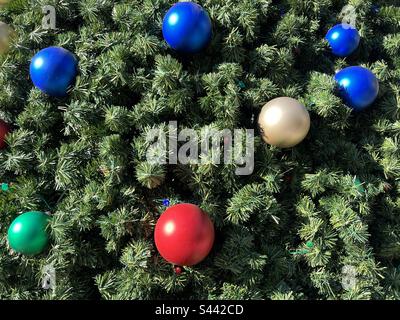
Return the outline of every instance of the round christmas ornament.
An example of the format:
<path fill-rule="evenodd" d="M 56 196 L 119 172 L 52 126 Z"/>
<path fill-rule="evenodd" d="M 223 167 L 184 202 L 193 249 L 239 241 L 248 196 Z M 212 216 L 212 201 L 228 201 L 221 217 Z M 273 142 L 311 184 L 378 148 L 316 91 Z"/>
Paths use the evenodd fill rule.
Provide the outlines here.
<path fill-rule="evenodd" d="M 7 123 L 4 121 L 0 119 L 0 149 L 3 149 L 6 145 L 5 139 L 7 134 L 10 132 L 10 129 Z"/>
<path fill-rule="evenodd" d="M 11 248 L 17 252 L 27 255 L 35 255 L 40 253 L 47 247 L 49 240 L 49 236 L 46 230 L 49 220 L 49 216 L 43 212 L 31 211 L 20 215 L 13 221 L 8 230 L 8 241 Z"/>
<path fill-rule="evenodd" d="M 380 6 L 375 4 L 374 3 L 371 7 L 371 9 L 374 14 L 378 14 L 380 11 Z"/>
<path fill-rule="evenodd" d="M 7 24 L 3 22 L 0 21 L 0 54 L 2 54 L 6 53 L 9 49 L 11 41 L 11 39 L 14 33 L 12 28 Z"/>
<path fill-rule="evenodd" d="M 33 58 L 30 65 L 30 76 L 35 86 L 45 93 L 51 96 L 60 97 L 66 96 L 68 89 L 74 82 L 78 72 L 78 61 L 74 54 L 63 48 L 59 47 L 48 47 L 38 52 Z"/>
<path fill-rule="evenodd" d="M 310 117 L 308 111 L 300 102 L 295 99 L 287 97 L 281 97 L 272 100 L 265 105 L 262 109 L 258 119 L 258 124 L 264 141 L 269 144 L 273 145 L 280 148 L 290 148 L 300 143 L 305 138 L 309 131 L 310 127 Z"/>
<path fill-rule="evenodd" d="M 197 206 L 192 204 L 183 203 L 169 207 L 159 218 L 155 227 L 154 237 L 156 246 L 162 257 L 169 262 L 177 266 L 191 266 L 199 263 L 208 255 L 212 248 L 214 240 L 214 226 L 208 215 Z"/>
<path fill-rule="evenodd" d="M 358 192 L 362 193 L 361 194 L 365 193 L 365 188 L 363 187 L 363 183 L 361 181 L 358 177 L 355 177 L 353 181 L 356 188 L 357 188 Z"/>
<path fill-rule="evenodd" d="M 163 206 L 167 207 L 170 206 L 170 202 L 169 199 L 163 199 Z"/>
<path fill-rule="evenodd" d="M 181 266 L 174 266 L 174 270 L 175 274 L 179 275 L 183 273 L 184 270 L 183 269 Z"/>
<path fill-rule="evenodd" d="M 325 38 L 329 43 L 331 48 L 334 55 L 341 57 L 345 57 L 351 55 L 357 48 L 360 42 L 360 37 L 359 33 L 355 27 L 349 24 L 338 24 L 329 30 Z"/>
<path fill-rule="evenodd" d="M 368 69 L 358 66 L 351 66 L 353 67 L 348 67 L 340 71 L 335 75 L 335 79 L 338 84 L 341 96 L 350 107 L 357 111 L 361 111 L 371 105 L 377 98 L 379 91 L 379 83 L 375 75 Z"/>
<path fill-rule="evenodd" d="M 164 39 L 168 43 L 170 47 L 181 52 L 188 53 L 195 53 L 201 51 L 210 42 L 212 34 L 212 25 L 208 14 L 204 8 L 197 4 L 192 2 L 178 2 L 171 7 L 165 16 L 163 20 L 162 30 Z"/>

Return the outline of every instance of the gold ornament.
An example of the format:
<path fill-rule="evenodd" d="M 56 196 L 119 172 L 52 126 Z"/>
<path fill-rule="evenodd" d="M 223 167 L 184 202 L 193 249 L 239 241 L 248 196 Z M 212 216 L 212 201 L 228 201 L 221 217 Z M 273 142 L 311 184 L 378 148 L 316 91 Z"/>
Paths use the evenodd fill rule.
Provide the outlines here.
<path fill-rule="evenodd" d="M 269 144 L 282 148 L 290 148 L 300 143 L 305 138 L 309 131 L 310 127 L 310 117 L 308 112 L 304 106 L 300 102 L 295 99 L 287 97 L 282 97 L 271 100 L 262 109 L 258 119 L 258 123 L 262 136 L 263 140 Z"/>
<path fill-rule="evenodd" d="M 8 50 L 10 45 L 11 39 L 13 35 L 13 30 L 9 25 L 5 23 L 0 21 L 0 54 L 6 53 Z"/>

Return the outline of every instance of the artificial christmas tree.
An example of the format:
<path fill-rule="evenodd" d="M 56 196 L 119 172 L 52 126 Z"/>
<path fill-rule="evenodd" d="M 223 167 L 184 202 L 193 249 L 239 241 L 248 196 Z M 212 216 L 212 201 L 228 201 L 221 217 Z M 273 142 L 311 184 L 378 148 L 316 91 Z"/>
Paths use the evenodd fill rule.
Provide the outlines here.
<path fill-rule="evenodd" d="M 0 299 L 367 299 L 399 299 L 400 219 L 400 162 L 399 158 L 400 108 L 400 9 L 396 0 L 376 1 L 305 0 L 287 1 L 255 0 L 196 0 L 209 14 L 213 29 L 211 41 L 202 51 L 194 55 L 173 50 L 163 38 L 162 20 L 175 1 L 163 0 L 50 0 L 45 2 L 56 9 L 57 29 L 43 29 L 42 1 L 19 0 L 0 7 L 0 19 L 16 32 L 7 54 L 0 54 L 0 115 L 14 130 L 7 134 L 7 147 L 0 151 L 0 181 L 14 186 L 0 195 Z M 168 199 L 170 205 L 192 202 L 208 213 L 215 226 L 214 248 L 205 260 L 177 275 L 157 251 L 153 238 L 155 225 L 165 208 L 163 199 Z M 255 129 L 254 164 L 252 174 L 236 175 L 241 162 L 214 164 L 212 155 L 205 153 L 184 163 L 178 162 L 180 153 L 173 148 L 165 153 L 165 145 L 182 147 L 189 135 L 198 137 L 196 146 L 204 143 L 201 132 L 212 134 L 213 130 Z M 277 97 L 291 97 L 301 102 L 310 114 L 311 127 L 306 139 L 290 149 L 282 149 L 263 143 L 256 120 L 264 104 Z M 66 97 L 57 98 L 43 94 L 33 85 L 29 75 L 30 60 L 41 50 L 53 46 L 62 47 L 75 54 L 79 62 L 79 74 Z M 48 225 L 50 245 L 41 255 L 31 257 L 18 254 L 7 248 L 7 228 L 20 212 L 43 210 L 47 202 L 53 216 Z M 334 73 L 349 66 L 363 66 L 375 73 L 380 85 L 379 95 L 368 109 L 355 114 L 341 97 Z M 325 36 L 330 28 L 340 22 L 341 8 L 353 4 L 361 40 L 357 50 L 345 59 L 334 56 Z M 42 289 L 43 268 L 51 262 L 57 278 L 53 291 Z M 148 136 L 174 133 L 170 121 L 176 121 L 178 134 L 154 143 Z M 354 177 L 362 181 L 364 192 L 360 192 Z M 186 127 L 193 130 L 179 136 Z M 243 150 L 249 144 L 243 138 Z M 148 161 L 149 154 L 158 161 Z"/>

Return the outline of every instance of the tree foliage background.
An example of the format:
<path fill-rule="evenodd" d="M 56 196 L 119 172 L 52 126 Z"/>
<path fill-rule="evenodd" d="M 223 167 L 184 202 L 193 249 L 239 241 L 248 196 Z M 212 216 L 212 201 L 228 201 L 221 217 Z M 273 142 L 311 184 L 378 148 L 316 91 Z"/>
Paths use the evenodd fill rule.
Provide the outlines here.
<path fill-rule="evenodd" d="M 13 183 L 8 192 L 0 192 L 0 299 L 400 299 L 400 9 L 398 0 L 375 1 L 365 0 L 200 0 L 213 21 L 213 38 L 209 47 L 197 55 L 182 55 L 168 48 L 162 37 L 162 18 L 174 0 L 15 0 L 0 9 L 0 20 L 10 24 L 16 32 L 16 40 L 8 54 L 0 56 L 0 117 L 12 125 L 13 131 L 8 137 L 8 147 L 0 152 L 0 182 Z M 290 96 L 301 100 L 310 111 L 312 126 L 307 139 L 295 148 L 282 150 L 264 144 L 257 133 L 255 172 L 249 176 L 236 176 L 234 165 L 150 165 L 145 161 L 146 133 L 151 127 L 166 130 L 169 121 L 177 120 L 180 128 L 257 128 L 256 119 L 264 103 L 277 96 Z M 216 241 L 212 252 L 205 261 L 177 276 L 156 251 L 153 241 L 153 229 L 158 217 L 165 209 L 162 199 L 169 199 L 171 203 L 188 202 L 200 205 L 212 218 L 216 227 Z M 57 99 L 46 96 L 33 86 L 29 78 L 29 61 L 37 51 L 51 45 L 61 46 L 75 53 L 79 60 L 79 77 L 67 98 Z M 17 215 L 30 210 L 50 211 L 52 218 L 50 228 L 51 246 L 37 257 L 26 257 L 12 252 L 7 243 L 7 228 Z M 380 80 L 380 95 L 372 107 L 361 113 L 352 113 L 338 96 L 333 78 L 335 71 L 350 65 L 367 66 Z M 356 23 L 362 37 L 359 49 L 351 57 L 344 59 L 333 57 L 323 37 L 330 27 L 341 21 L 340 12 L 346 4 L 354 5 L 357 15 Z M 42 5 L 54 5 L 57 13 L 57 30 L 42 29 Z M 52 264 L 57 272 L 55 290 L 42 290 L 43 267 Z M 342 285 L 344 266 L 352 266 L 357 271 L 356 285 L 346 289 Z M 307 241 L 314 243 L 308 254 L 292 254 L 292 250 L 303 250 Z"/>

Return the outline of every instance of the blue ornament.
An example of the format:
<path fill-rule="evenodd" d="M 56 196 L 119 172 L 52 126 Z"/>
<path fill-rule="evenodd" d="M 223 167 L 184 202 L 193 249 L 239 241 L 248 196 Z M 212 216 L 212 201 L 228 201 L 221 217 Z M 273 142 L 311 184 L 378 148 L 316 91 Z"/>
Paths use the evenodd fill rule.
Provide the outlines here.
<path fill-rule="evenodd" d="M 171 204 L 170 203 L 169 199 L 163 199 L 163 204 L 166 208 L 167 207 Z"/>
<path fill-rule="evenodd" d="M 373 4 L 371 8 L 371 9 L 373 13 L 378 14 L 380 12 L 380 8 L 379 5 Z"/>
<path fill-rule="evenodd" d="M 186 53 L 195 53 L 201 50 L 210 42 L 212 34 L 212 25 L 208 14 L 204 8 L 197 4 L 192 2 L 178 2 L 171 7 L 165 16 L 163 21 L 162 30 L 164 38 L 171 48 Z"/>
<path fill-rule="evenodd" d="M 325 38 L 329 43 L 332 50 L 333 54 L 340 57 L 344 57 L 348 56 L 354 52 L 357 48 L 360 42 L 360 36 L 356 28 L 349 24 L 338 24 L 329 30 Z"/>
<path fill-rule="evenodd" d="M 280 15 L 282 18 L 286 15 L 286 11 L 284 7 L 283 6 L 279 6 L 279 11 Z"/>
<path fill-rule="evenodd" d="M 349 106 L 358 111 L 365 109 L 374 102 L 378 95 L 379 89 L 379 83 L 375 75 L 368 69 L 358 66 L 351 66 L 340 71 L 335 75 L 335 79 L 339 87 L 341 95 Z"/>
<path fill-rule="evenodd" d="M 67 95 L 67 90 L 74 82 L 78 72 L 78 61 L 74 54 L 61 47 L 48 47 L 38 52 L 32 59 L 30 66 L 30 76 L 35 86 L 43 92 L 51 96 L 62 97 Z"/>

